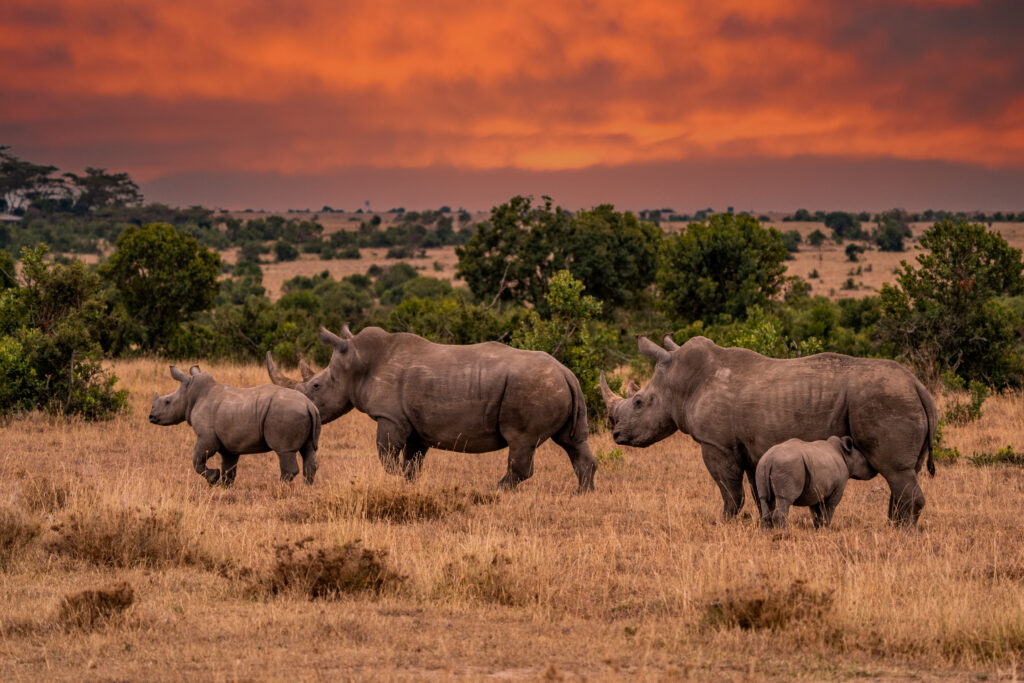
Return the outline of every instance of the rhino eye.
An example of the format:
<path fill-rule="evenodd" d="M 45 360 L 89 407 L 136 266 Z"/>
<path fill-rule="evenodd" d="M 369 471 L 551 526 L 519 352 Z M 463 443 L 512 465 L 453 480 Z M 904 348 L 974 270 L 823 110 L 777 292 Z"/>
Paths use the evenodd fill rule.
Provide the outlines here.
<path fill-rule="evenodd" d="M 314 382 L 312 386 L 315 391 L 319 390 L 320 386 L 320 383 L 318 382 Z"/>
<path fill-rule="evenodd" d="M 640 397 L 638 396 L 633 399 L 633 402 L 635 407 L 639 407 L 642 405 L 642 401 Z"/>
<path fill-rule="evenodd" d="M 165 399 L 165 404 L 169 404 L 170 403 L 170 399 L 168 398 L 169 399 Z"/>

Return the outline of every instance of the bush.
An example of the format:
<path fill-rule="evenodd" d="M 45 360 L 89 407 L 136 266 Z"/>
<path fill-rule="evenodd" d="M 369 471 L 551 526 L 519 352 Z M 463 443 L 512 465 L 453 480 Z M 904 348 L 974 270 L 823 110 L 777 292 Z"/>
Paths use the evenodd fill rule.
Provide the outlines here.
<path fill-rule="evenodd" d="M 274 253 L 278 262 L 285 262 L 297 260 L 299 257 L 299 250 L 293 245 L 280 239 L 274 246 Z"/>

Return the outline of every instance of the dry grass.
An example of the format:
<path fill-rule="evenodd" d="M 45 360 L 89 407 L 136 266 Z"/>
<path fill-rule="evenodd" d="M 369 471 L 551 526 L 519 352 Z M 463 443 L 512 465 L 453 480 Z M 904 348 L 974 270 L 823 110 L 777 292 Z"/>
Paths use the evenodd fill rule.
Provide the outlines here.
<path fill-rule="evenodd" d="M 117 621 L 135 600 L 134 588 L 125 581 L 106 589 L 91 589 L 67 595 L 62 599 L 56 620 L 64 629 L 92 630 Z"/>
<path fill-rule="evenodd" d="M 884 521 L 888 490 L 883 481 L 851 482 L 831 529 L 815 532 L 805 510 L 794 511 L 788 532 L 762 531 L 753 514 L 728 525 L 718 522 L 721 501 L 691 439 L 678 434 L 648 449 L 627 449 L 617 465 L 598 470 L 595 493 L 577 497 L 569 459 L 552 443 L 538 449 L 534 477 L 513 494 L 495 491 L 508 456 L 429 452 L 417 484 L 384 474 L 373 447 L 375 424 L 357 413 L 324 427 L 316 485 L 277 483 L 274 455 L 244 457 L 234 488 L 209 487 L 189 466 L 194 437 L 186 424 L 169 429 L 148 424 L 148 391 L 169 389 L 165 362 L 118 362 L 115 370 L 131 393 L 130 414 L 107 423 L 59 422 L 36 414 L 5 424 L 0 442 L 0 526 L 7 560 L 0 570 L 0 678 L 177 679 L 543 677 L 614 679 L 627 675 L 726 679 L 1011 676 L 1024 655 L 1024 546 L 1020 536 L 1024 483 L 1020 467 L 948 464 L 922 483 L 928 500 L 918 532 L 894 530 Z M 1024 405 L 1019 394 L 989 398 L 981 421 L 945 430 L 948 443 L 966 455 L 1010 447 L 1024 453 Z M 136 595 L 126 617 L 99 617 L 96 628 L 64 628 L 55 613 L 65 596 L 125 581 Z M 210 366 L 217 377 L 241 386 L 265 381 L 259 366 Z M 608 434 L 591 438 L 594 452 L 614 449 Z"/>

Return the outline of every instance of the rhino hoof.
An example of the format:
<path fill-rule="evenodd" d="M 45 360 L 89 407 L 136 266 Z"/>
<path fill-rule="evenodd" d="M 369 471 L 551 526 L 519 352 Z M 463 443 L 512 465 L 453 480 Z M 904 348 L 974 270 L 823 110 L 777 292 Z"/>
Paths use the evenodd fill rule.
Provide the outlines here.
<path fill-rule="evenodd" d="M 211 487 L 212 486 L 216 485 L 220 479 L 221 473 L 219 469 L 207 469 L 203 476 L 205 477 Z"/>

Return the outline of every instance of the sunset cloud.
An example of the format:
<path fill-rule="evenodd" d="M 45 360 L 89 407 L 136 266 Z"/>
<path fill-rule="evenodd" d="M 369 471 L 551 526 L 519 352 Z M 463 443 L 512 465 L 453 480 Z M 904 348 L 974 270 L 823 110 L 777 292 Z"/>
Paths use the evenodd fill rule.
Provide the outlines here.
<path fill-rule="evenodd" d="M 498 169 L 552 170 L 710 159 L 825 157 L 931 160 L 1019 170 L 1024 164 L 1024 4 L 1017 0 L 865 2 L 786 0 L 758 3 L 583 0 L 572 2 L 416 2 L 401 0 L 355 3 L 319 0 L 285 5 L 267 0 L 175 3 L 6 0 L 0 13 L 0 142 L 35 160 L 69 166 L 92 164 L 127 170 L 144 180 L 189 170 L 313 173 L 348 167 Z"/>

